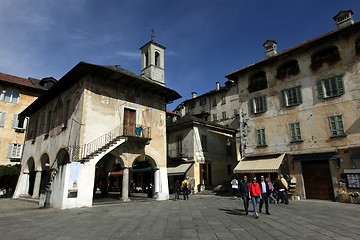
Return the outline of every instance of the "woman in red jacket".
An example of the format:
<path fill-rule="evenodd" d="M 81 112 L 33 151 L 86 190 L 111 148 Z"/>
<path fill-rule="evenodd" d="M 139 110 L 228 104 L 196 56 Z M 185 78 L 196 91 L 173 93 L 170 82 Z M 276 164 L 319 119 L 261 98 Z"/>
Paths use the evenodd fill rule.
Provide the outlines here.
<path fill-rule="evenodd" d="M 259 198 L 261 199 L 261 189 L 260 185 L 257 181 L 256 177 L 254 177 L 252 182 L 249 184 L 248 189 L 249 194 L 249 198 L 251 198 L 253 205 L 254 212 L 253 216 L 257 219 L 259 216 L 258 212 L 257 205 Z"/>

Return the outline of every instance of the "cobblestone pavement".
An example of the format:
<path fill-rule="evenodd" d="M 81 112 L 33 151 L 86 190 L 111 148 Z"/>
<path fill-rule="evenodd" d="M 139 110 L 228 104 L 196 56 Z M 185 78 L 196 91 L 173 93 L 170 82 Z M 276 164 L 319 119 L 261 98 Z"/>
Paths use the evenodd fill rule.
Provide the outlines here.
<path fill-rule="evenodd" d="M 360 239 L 360 205 L 339 203 L 335 202 L 309 200 L 291 201 L 289 205 L 277 204 L 270 204 L 271 215 L 261 214 L 258 220 L 249 215 L 245 216 L 241 199 L 234 199 L 229 197 L 207 196 L 197 195 L 190 196 L 190 200 L 169 201 L 127 202 L 118 202 L 108 205 L 98 205 L 91 208 L 85 208 L 65 210 L 48 209 L 38 209 L 35 203 L 22 200 L 6 199 L 0 199 L 0 214 L 1 240 L 16 239 L 54 239 L 59 240 L 66 239 L 125 239 L 129 240 L 136 239 L 224 239 L 228 240 L 239 239 Z"/>

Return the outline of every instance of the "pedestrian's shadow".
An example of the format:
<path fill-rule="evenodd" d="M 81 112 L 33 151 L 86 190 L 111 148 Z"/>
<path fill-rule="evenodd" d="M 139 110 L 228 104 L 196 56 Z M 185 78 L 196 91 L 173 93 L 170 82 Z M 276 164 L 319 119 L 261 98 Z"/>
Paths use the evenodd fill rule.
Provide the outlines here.
<path fill-rule="evenodd" d="M 245 211 L 241 209 L 218 209 L 222 211 L 223 211 L 227 214 L 234 215 L 244 215 Z"/>

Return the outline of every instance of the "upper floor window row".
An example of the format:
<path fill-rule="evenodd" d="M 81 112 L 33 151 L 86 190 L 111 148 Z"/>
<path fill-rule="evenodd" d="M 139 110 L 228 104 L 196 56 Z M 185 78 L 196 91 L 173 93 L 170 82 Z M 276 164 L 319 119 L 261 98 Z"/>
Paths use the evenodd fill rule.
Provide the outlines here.
<path fill-rule="evenodd" d="M 19 101 L 19 93 L 17 91 L 10 89 L 6 89 L 8 90 L 3 90 L 1 91 L 0 100 L 4 100 L 5 102 L 18 103 Z"/>
<path fill-rule="evenodd" d="M 333 46 L 335 47 L 329 47 L 317 52 L 314 54 L 313 55 L 311 59 L 311 66 L 310 66 L 313 71 L 315 71 L 324 65 L 322 64 L 324 63 L 328 63 L 326 64 L 332 65 L 339 61 L 341 58 L 337 47 Z"/>
<path fill-rule="evenodd" d="M 251 92 L 260 91 L 258 90 L 266 89 L 267 87 L 267 80 L 266 73 L 264 72 L 259 72 L 255 74 L 250 78 L 248 86 L 248 91 Z"/>

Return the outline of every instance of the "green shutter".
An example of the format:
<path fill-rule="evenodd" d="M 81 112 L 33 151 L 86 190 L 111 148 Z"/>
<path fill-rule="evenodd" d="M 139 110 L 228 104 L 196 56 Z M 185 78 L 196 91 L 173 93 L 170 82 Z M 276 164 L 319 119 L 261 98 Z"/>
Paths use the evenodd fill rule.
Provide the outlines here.
<path fill-rule="evenodd" d="M 264 112 L 267 111 L 267 102 L 266 95 L 263 95 L 262 98 Z"/>
<path fill-rule="evenodd" d="M 297 100 L 298 104 L 301 104 L 302 102 L 302 95 L 301 86 L 300 86 L 296 88 L 297 96 Z"/>
<path fill-rule="evenodd" d="M 251 114 L 254 114 L 254 99 L 250 99 L 250 110 Z"/>
<path fill-rule="evenodd" d="M 4 112 L 0 112 L 0 127 L 4 127 L 5 123 L 6 113 Z"/>
<path fill-rule="evenodd" d="M 282 90 L 281 93 L 281 105 L 282 107 L 286 107 L 287 106 L 286 101 L 286 95 L 285 90 Z"/>
<path fill-rule="evenodd" d="M 317 90 L 318 96 L 319 99 L 323 99 L 324 98 L 324 94 L 322 84 L 322 80 L 318 80 L 316 83 Z"/>
<path fill-rule="evenodd" d="M 341 95 L 345 93 L 344 85 L 343 80 L 343 76 L 341 75 L 337 76 L 336 77 L 336 78 L 338 90 L 339 95 Z"/>

